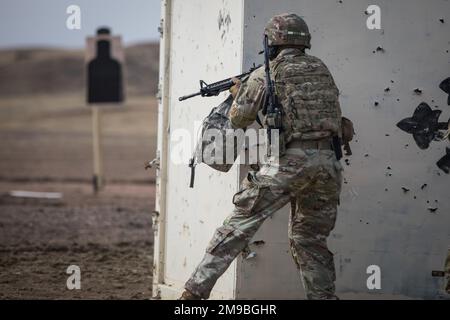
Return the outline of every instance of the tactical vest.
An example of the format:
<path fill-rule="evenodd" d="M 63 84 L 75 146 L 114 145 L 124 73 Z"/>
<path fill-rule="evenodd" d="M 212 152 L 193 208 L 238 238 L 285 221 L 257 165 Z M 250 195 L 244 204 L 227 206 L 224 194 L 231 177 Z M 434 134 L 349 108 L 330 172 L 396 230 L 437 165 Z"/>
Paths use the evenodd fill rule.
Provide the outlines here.
<path fill-rule="evenodd" d="M 275 58 L 271 64 L 272 73 L 275 84 L 275 90 L 284 112 L 283 121 L 284 138 L 286 143 L 295 139 L 306 140 L 312 140 L 321 139 L 337 135 L 341 137 L 341 112 L 338 98 L 339 93 L 332 76 L 325 64 L 320 59 L 305 54 L 299 50 L 293 49 L 285 49 Z"/>

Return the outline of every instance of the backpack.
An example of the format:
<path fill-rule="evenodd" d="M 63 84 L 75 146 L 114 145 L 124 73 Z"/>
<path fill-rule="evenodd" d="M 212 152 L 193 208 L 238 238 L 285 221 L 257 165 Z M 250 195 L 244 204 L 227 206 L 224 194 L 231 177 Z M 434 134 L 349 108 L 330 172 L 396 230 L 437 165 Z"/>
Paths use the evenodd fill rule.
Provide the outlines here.
<path fill-rule="evenodd" d="M 199 163 L 204 163 L 212 168 L 221 172 L 228 172 L 234 164 L 243 141 L 238 137 L 237 142 L 235 138 L 231 141 L 226 136 L 235 131 L 232 126 L 228 116 L 231 107 L 234 99 L 230 94 L 222 103 L 212 109 L 209 115 L 203 120 L 201 128 L 201 134 L 192 157 L 189 162 L 189 166 L 191 169 L 190 188 L 194 188 L 195 168 Z M 233 163 L 227 163 L 227 152 L 233 152 Z"/>

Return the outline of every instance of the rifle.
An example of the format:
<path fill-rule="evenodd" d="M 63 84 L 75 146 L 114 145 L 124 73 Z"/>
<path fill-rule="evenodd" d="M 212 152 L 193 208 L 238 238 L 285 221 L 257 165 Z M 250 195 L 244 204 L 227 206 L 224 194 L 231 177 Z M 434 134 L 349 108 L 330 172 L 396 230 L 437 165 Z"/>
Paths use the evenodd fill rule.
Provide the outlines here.
<path fill-rule="evenodd" d="M 270 71 L 269 47 L 268 43 L 268 39 L 267 35 L 264 35 L 264 42 L 263 40 L 264 50 L 265 74 L 266 79 L 265 83 L 266 87 L 265 98 L 265 102 L 263 110 L 263 113 L 265 117 L 265 122 L 267 126 L 268 144 L 268 153 L 270 156 L 270 152 L 272 143 L 271 130 L 278 129 L 280 134 L 279 133 L 280 142 L 279 140 L 280 151 L 284 146 L 284 141 L 282 133 L 282 109 L 278 101 L 278 99 L 275 93 L 273 80 L 271 80 Z"/>
<path fill-rule="evenodd" d="M 234 77 L 228 78 L 211 84 L 207 84 L 204 80 L 200 80 L 200 91 L 186 96 L 179 97 L 179 101 L 183 101 L 199 95 L 203 97 L 217 96 L 221 92 L 228 90 L 235 85 L 232 79 L 235 78 L 241 80 L 252 73 L 256 69 L 260 67 L 261 65 L 256 66 L 254 65 L 249 71 Z"/>

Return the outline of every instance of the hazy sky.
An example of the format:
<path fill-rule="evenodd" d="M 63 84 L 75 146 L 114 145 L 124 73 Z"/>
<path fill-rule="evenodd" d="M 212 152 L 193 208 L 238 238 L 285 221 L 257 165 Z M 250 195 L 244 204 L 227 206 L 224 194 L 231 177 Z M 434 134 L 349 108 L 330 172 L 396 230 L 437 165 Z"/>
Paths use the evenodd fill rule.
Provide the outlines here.
<path fill-rule="evenodd" d="M 98 26 L 106 25 L 111 27 L 114 34 L 121 34 L 126 44 L 148 41 L 159 39 L 158 29 L 160 18 L 160 0 L 0 0 L 0 48 L 38 46 L 69 47 L 84 47 L 85 36 L 94 34 Z M 78 5 L 81 9 L 81 30 L 70 30 L 66 28 L 66 21 L 68 17 L 66 10 L 69 5 Z"/>

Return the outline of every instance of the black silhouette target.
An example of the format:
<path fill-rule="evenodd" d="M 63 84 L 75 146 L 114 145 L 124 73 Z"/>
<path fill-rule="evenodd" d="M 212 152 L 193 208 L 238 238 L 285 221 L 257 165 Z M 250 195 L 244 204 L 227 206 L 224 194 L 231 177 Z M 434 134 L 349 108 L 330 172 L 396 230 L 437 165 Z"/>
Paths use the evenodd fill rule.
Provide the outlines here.
<path fill-rule="evenodd" d="M 123 102 L 123 75 L 121 63 L 112 57 L 111 52 L 111 41 L 106 39 L 101 39 L 96 42 L 97 50 L 97 56 L 87 64 L 87 97 L 88 103 L 118 103 Z"/>

